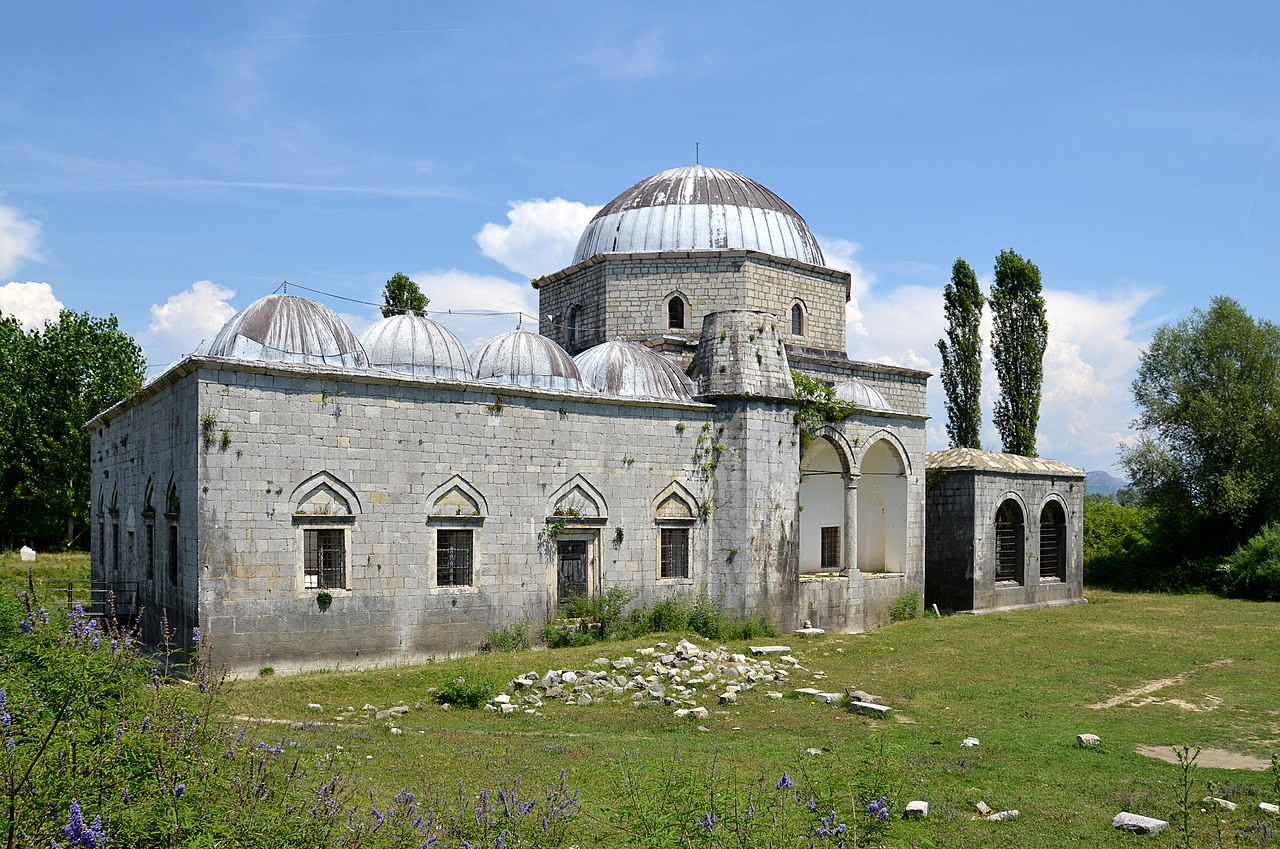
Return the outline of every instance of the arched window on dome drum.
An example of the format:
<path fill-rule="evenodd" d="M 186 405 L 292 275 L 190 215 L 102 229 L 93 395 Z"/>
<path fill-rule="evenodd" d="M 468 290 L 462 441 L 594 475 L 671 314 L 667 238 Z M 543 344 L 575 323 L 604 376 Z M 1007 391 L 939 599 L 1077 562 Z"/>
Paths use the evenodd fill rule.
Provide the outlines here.
<path fill-rule="evenodd" d="M 683 299 L 677 295 L 670 298 L 667 305 L 668 317 L 668 329 L 685 329 L 685 305 Z"/>
<path fill-rule="evenodd" d="M 1065 570 L 1067 541 L 1065 516 L 1061 505 L 1056 501 L 1049 501 L 1043 508 L 1040 519 L 1040 579 L 1052 579 L 1065 580 Z"/>
<path fill-rule="evenodd" d="M 1008 499 L 1001 504 L 996 517 L 995 528 L 996 582 L 1011 581 L 1021 584 L 1025 549 L 1024 544 L 1024 523 L 1022 510 L 1016 501 Z"/>
<path fill-rule="evenodd" d="M 791 311 L 791 334 L 794 336 L 803 336 L 805 319 L 803 306 L 797 303 L 792 306 Z"/>
<path fill-rule="evenodd" d="M 569 345 L 576 344 L 578 337 L 578 320 L 580 310 L 578 306 L 573 306 L 568 310 L 567 327 L 567 341 Z"/>

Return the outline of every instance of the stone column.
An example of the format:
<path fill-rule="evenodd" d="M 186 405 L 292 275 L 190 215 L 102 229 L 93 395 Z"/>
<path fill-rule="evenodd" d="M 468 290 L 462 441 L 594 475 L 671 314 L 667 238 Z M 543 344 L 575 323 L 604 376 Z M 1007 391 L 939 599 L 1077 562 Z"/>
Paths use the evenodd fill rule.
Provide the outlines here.
<path fill-rule="evenodd" d="M 843 546 L 844 566 L 843 573 L 850 576 L 858 570 L 857 558 L 858 554 L 857 547 L 858 487 L 860 475 L 856 473 L 850 473 L 845 480 L 844 519 L 844 531 Z"/>

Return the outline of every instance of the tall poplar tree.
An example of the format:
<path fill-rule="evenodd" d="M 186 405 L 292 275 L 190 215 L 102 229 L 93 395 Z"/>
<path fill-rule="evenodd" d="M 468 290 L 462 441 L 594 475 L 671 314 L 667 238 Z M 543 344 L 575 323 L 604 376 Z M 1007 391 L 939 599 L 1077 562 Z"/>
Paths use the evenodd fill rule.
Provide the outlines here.
<path fill-rule="evenodd" d="M 947 430 L 953 447 L 979 449 L 982 420 L 980 399 L 981 383 L 981 316 L 985 300 L 973 270 L 961 257 L 953 263 L 952 276 L 944 291 L 945 314 L 947 321 L 947 338 L 936 343 L 942 358 L 941 379 L 946 396 Z"/>
<path fill-rule="evenodd" d="M 384 304 L 380 311 L 384 318 L 407 313 L 415 314 L 421 316 L 425 314 L 430 299 L 422 293 L 417 283 L 402 273 L 396 272 L 384 285 Z"/>
<path fill-rule="evenodd" d="M 1005 452 L 1031 457 L 1036 455 L 1035 447 L 1043 378 L 1043 358 L 1047 342 L 1048 327 L 1039 268 L 1010 249 L 997 256 L 990 298 L 993 319 L 992 336 L 992 355 L 1001 392 L 995 404 L 994 421 Z"/>

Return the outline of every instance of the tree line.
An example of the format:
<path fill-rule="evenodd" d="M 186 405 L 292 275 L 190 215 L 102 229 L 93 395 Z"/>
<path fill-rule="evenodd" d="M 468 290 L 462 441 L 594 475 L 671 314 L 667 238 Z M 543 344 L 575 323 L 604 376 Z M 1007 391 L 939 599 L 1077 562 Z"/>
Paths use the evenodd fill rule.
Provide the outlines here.
<path fill-rule="evenodd" d="M 1089 581 L 1128 588 L 1211 589 L 1246 598 L 1280 601 L 1280 327 L 1268 320 L 1251 316 L 1238 301 L 1220 295 L 1182 321 L 1158 327 L 1142 356 L 1132 390 L 1138 414 L 1134 424 L 1139 436 L 1121 451 L 1121 463 L 1131 483 L 1126 504 L 1110 504 L 1090 497 L 1085 509 L 1086 558 L 1093 544 L 1095 556 L 1085 564 Z"/>
<path fill-rule="evenodd" d="M 90 418 L 138 390 L 145 372 L 145 360 L 133 338 L 119 329 L 115 316 L 104 318 L 63 310 L 57 321 L 26 331 L 14 317 L 0 314 L 0 452 L 0 549 L 29 545 L 42 550 L 66 546 L 87 547 L 89 515 L 89 433 L 84 426 Z"/>

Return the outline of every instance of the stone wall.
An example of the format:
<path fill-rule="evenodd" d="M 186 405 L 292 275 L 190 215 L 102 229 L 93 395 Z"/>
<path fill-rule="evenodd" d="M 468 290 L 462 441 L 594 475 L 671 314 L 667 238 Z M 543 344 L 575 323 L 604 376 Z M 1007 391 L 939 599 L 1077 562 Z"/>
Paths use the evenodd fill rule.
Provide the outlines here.
<path fill-rule="evenodd" d="M 166 622 L 178 646 L 188 646 L 192 628 L 197 625 L 197 588 L 198 446 L 202 439 L 194 381 L 178 377 L 154 388 L 152 393 L 137 404 L 122 404 L 91 422 L 90 491 L 93 526 L 91 534 L 91 574 L 94 581 L 111 585 L 122 600 L 136 592 L 142 611 L 140 623 L 143 639 L 154 646 L 162 642 L 162 627 Z M 176 529 L 177 561 L 170 556 L 171 529 Z M 220 431 L 209 430 L 209 438 L 215 442 L 222 437 Z M 117 527 L 120 539 L 117 559 L 113 538 Z M 152 532 L 149 549 L 147 526 Z"/>
<path fill-rule="evenodd" d="M 540 315 L 567 315 L 574 304 L 580 305 L 580 317 L 591 329 L 579 330 L 578 341 L 571 344 L 563 321 L 541 330 L 572 353 L 613 338 L 646 339 L 667 335 L 696 339 L 706 315 L 728 309 L 751 309 L 777 316 L 785 342 L 843 353 L 845 349 L 845 305 L 848 299 L 849 274 L 756 252 L 723 251 L 601 255 L 538 281 Z M 668 328 L 667 300 L 678 293 L 688 305 L 683 330 Z M 800 302 L 806 316 L 803 336 L 791 336 L 791 306 Z"/>

